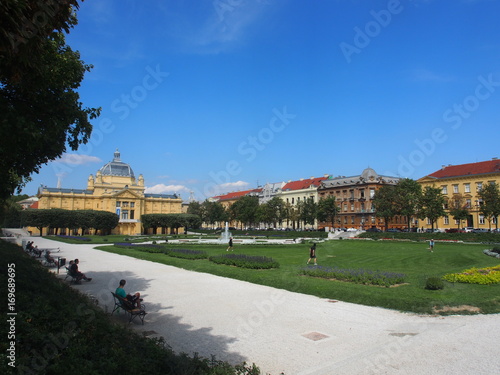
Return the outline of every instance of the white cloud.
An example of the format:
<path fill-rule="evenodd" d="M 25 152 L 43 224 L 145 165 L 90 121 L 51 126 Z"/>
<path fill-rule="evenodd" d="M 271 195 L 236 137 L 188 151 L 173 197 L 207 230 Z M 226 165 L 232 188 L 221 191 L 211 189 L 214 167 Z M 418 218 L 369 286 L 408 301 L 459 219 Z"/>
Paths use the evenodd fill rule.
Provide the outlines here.
<path fill-rule="evenodd" d="M 190 189 L 183 185 L 174 185 L 156 184 L 156 185 L 149 187 L 145 188 L 145 193 L 158 194 L 168 194 L 184 192 L 190 192 Z"/>
<path fill-rule="evenodd" d="M 83 165 L 93 163 L 97 163 L 101 162 L 101 159 L 97 157 L 88 155 L 74 154 L 64 153 L 60 158 L 55 160 L 54 162 L 59 163 L 63 163 L 71 165 Z"/>
<path fill-rule="evenodd" d="M 240 180 L 241 181 L 232 182 L 221 184 L 217 187 L 221 190 L 224 191 L 230 191 L 247 189 L 248 188 L 250 184 L 247 182 L 242 181 Z"/>

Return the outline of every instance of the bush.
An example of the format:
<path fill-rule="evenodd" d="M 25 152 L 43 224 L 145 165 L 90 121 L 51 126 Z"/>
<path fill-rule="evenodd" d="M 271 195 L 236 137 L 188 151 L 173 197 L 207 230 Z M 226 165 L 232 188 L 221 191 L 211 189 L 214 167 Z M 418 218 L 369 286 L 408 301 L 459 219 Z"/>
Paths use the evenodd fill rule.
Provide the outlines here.
<path fill-rule="evenodd" d="M 430 290 L 439 290 L 444 289 L 444 283 L 442 279 L 438 277 L 429 277 L 428 279 L 427 277 L 425 289 Z"/>

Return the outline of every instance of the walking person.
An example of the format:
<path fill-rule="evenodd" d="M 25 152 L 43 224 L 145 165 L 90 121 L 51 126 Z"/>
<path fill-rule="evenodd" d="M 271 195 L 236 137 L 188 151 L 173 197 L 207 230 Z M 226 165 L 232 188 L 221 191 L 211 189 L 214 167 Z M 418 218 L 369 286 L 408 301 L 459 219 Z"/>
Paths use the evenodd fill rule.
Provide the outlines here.
<path fill-rule="evenodd" d="M 429 242 L 429 246 L 428 250 L 430 250 L 430 252 L 433 252 L 434 245 L 434 241 L 432 238 Z"/>
<path fill-rule="evenodd" d="M 316 252 L 316 243 L 313 243 L 313 244 L 310 249 L 310 256 L 307 262 L 308 265 L 313 258 L 314 261 L 314 265 L 317 265 Z"/>
<path fill-rule="evenodd" d="M 233 251 L 233 239 L 234 238 L 230 237 L 227 250 L 225 251 L 229 251 L 229 250 Z"/>

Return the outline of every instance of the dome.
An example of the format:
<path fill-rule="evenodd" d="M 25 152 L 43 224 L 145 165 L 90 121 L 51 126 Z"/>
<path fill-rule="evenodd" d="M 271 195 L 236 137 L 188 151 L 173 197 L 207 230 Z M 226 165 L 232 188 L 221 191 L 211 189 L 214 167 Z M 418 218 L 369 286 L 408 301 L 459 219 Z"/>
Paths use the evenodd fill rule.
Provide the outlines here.
<path fill-rule="evenodd" d="M 378 174 L 371 168 L 367 168 L 362 172 L 361 177 L 365 180 L 375 180 L 378 178 Z"/>
<path fill-rule="evenodd" d="M 104 165 L 99 171 L 103 176 L 113 176 L 128 177 L 135 178 L 134 173 L 132 169 L 129 164 L 122 162 L 120 158 L 120 153 L 117 149 L 114 154 L 114 160 Z"/>

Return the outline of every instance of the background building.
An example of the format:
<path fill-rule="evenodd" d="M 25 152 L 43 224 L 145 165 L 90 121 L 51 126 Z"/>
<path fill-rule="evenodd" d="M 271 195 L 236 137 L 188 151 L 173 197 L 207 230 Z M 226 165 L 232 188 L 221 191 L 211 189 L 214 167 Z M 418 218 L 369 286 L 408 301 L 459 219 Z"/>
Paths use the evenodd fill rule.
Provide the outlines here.
<path fill-rule="evenodd" d="M 492 160 L 467 164 L 442 166 L 440 170 L 434 172 L 417 180 L 423 187 L 430 186 L 441 189 L 442 193 L 446 197 L 447 205 L 445 208 L 448 213 L 446 216 L 439 218 L 435 226 L 440 229 L 444 230 L 452 228 L 464 227 L 468 227 L 490 229 L 490 224 L 480 212 L 481 198 L 477 195 L 485 184 L 492 183 L 500 184 L 500 160 L 493 158 Z M 460 223 L 454 220 L 449 214 L 450 209 L 454 200 L 462 202 L 462 207 L 466 208 L 469 212 L 467 219 Z M 431 228 L 430 223 L 426 220 L 421 221 L 421 227 L 427 228 Z"/>
<path fill-rule="evenodd" d="M 382 185 L 395 185 L 399 182 L 399 178 L 379 175 L 371 168 L 366 168 L 360 175 L 347 177 L 345 176 L 340 176 L 322 181 L 318 189 L 319 199 L 334 196 L 340 209 L 336 219 L 337 221 L 335 228 L 344 228 L 367 229 L 373 227 L 384 229 L 383 218 L 377 218 L 372 202 L 376 192 Z M 391 224 L 391 227 L 401 227 L 405 226 L 397 216 Z M 319 227 L 331 227 L 331 223 L 319 223 Z"/>
<path fill-rule="evenodd" d="M 141 215 L 157 213 L 162 214 L 181 213 L 182 199 L 176 195 L 152 194 L 145 193 L 144 179 L 142 175 L 136 178 L 132 169 L 129 165 L 121 161 L 120 154 L 117 149 L 112 160 L 97 171 L 96 176 L 90 175 L 88 179 L 86 189 L 72 189 L 40 187 L 38 193 L 38 209 L 44 209 L 57 208 L 71 210 L 96 210 L 114 212 L 119 216 L 119 223 L 112 233 L 131 235 L 142 233 Z M 38 231 L 33 227 L 33 233 Z"/>

